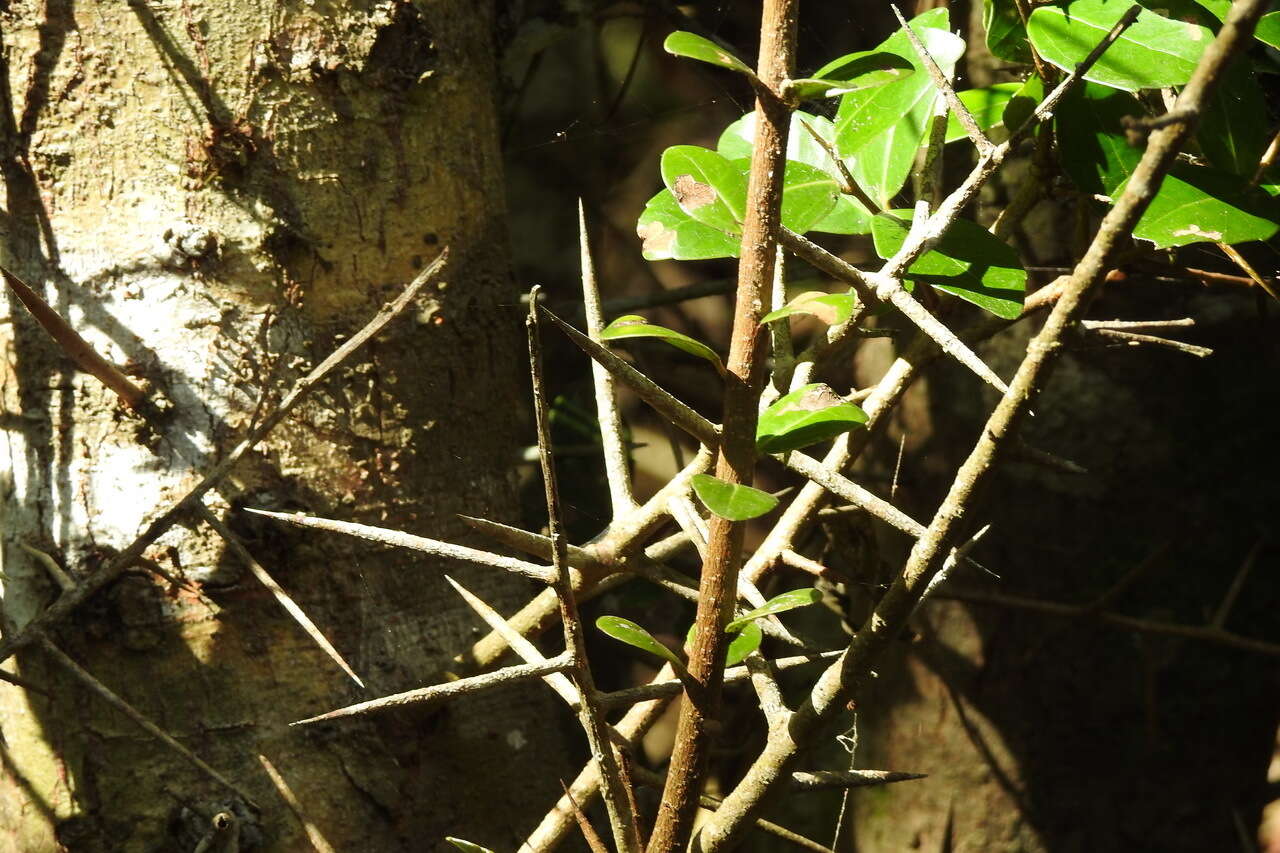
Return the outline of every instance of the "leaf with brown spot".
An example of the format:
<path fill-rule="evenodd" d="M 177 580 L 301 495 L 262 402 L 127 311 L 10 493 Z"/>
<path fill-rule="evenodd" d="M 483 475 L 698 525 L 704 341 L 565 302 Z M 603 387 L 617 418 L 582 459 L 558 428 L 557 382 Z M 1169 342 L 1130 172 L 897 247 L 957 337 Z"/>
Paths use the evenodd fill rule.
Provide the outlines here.
<path fill-rule="evenodd" d="M 858 300 L 853 293 L 831 294 L 819 291 L 808 291 L 797 296 L 788 302 L 785 306 L 763 316 L 760 323 L 769 323 L 798 314 L 805 314 L 813 316 L 827 325 L 837 325 L 846 321 L 852 314 Z"/>
<path fill-rule="evenodd" d="M 738 256 L 740 249 L 739 239 L 695 220 L 682 209 L 671 191 L 664 188 L 648 202 L 637 223 L 637 233 L 643 241 L 642 252 L 646 260 L 698 260 Z"/>
<path fill-rule="evenodd" d="M 661 173 L 664 181 L 683 211 L 699 222 L 724 232 L 739 235 L 745 210 L 747 187 L 747 174 L 717 152 L 697 146 L 682 145 L 665 149 L 661 161 Z"/>
<path fill-rule="evenodd" d="M 758 420 L 756 442 L 758 452 L 766 453 L 783 453 L 802 448 L 831 438 L 865 425 L 868 416 L 859 407 L 845 401 L 830 387 L 820 382 L 805 386 L 778 399 L 761 414 Z"/>

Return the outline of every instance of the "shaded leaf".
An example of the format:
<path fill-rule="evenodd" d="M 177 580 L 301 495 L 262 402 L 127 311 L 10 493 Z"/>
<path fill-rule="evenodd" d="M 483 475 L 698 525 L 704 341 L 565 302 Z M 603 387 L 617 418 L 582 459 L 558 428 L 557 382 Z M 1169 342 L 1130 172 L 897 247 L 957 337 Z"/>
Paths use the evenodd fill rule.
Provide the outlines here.
<path fill-rule="evenodd" d="M 670 190 L 663 189 L 648 202 L 637 222 L 637 233 L 642 240 L 642 255 L 647 260 L 696 260 L 731 257 L 737 257 L 740 251 L 740 239 L 695 220 L 681 208 Z"/>
<path fill-rule="evenodd" d="M 682 209 L 696 220 L 719 230 L 733 234 L 739 234 L 744 213 L 747 189 L 747 175 L 716 151 L 696 146 L 682 145 L 665 149 L 661 159 L 661 172 L 664 182 Z"/>
<path fill-rule="evenodd" d="M 967 220 L 956 220 L 934 249 L 921 256 L 905 273 L 905 278 L 926 283 L 957 296 L 1005 319 L 1014 319 L 1021 313 L 1027 276 L 1014 249 L 977 224 Z M 871 225 L 876 252 L 883 258 L 890 258 L 900 249 L 908 234 L 913 214 L 912 210 L 894 210 L 876 217 Z"/>
<path fill-rule="evenodd" d="M 841 194 L 836 179 L 824 170 L 801 162 L 789 161 L 785 167 L 781 208 L 781 221 L 783 226 L 799 234 L 807 233 L 830 214 Z"/>
<path fill-rule="evenodd" d="M 1144 9 L 1132 23 L 1085 74 L 1085 79 L 1129 91 L 1182 85 L 1188 81 L 1206 47 L 1213 40 L 1213 32 L 1194 23 L 1174 21 Z M 1063 6 L 1042 6 L 1033 11 L 1028 22 L 1028 32 L 1031 42 L 1044 59 L 1059 67 L 1069 71 L 1082 61 L 1124 15 L 1130 4 L 1116 0 L 1075 0 Z"/>
<path fill-rule="evenodd" d="M 670 662 L 681 672 L 685 669 L 683 662 L 673 651 L 654 638 L 647 630 L 630 620 L 620 617 L 607 615 L 599 617 L 596 621 L 597 628 L 607 635 L 616 640 L 647 652 Z"/>
<path fill-rule="evenodd" d="M 696 495 L 706 508 L 716 515 L 730 521 L 742 521 L 761 516 L 773 510 L 778 504 L 778 499 L 763 491 L 744 485 L 728 483 L 706 474 L 700 474 L 691 477 L 691 484 Z"/>
<path fill-rule="evenodd" d="M 707 38 L 687 31 L 675 31 L 668 36 L 663 44 L 664 50 L 671 54 L 700 61 L 742 73 L 754 74 L 749 66 L 726 49 Z"/>
<path fill-rule="evenodd" d="M 695 339 L 671 329 L 649 323 L 644 317 L 637 315 L 624 315 L 614 320 L 600 332 L 600 340 L 610 341 L 634 338 L 653 338 L 661 340 L 685 352 L 711 362 L 719 371 L 723 372 L 723 365 L 718 354 L 708 346 Z"/>
<path fill-rule="evenodd" d="M 1020 85 L 1004 108 L 1002 123 L 1010 133 L 1017 131 L 1028 121 L 1045 96 L 1044 82 L 1038 75 L 1033 73 Z"/>
<path fill-rule="evenodd" d="M 1144 114 L 1141 104 L 1132 95 L 1089 82 L 1067 94 L 1055 112 L 1055 130 L 1064 171 L 1084 193 L 1109 196 L 1127 179 L 1141 158 L 1143 152 L 1129 145 L 1123 133 L 1122 119 L 1126 116 L 1140 116 Z"/>
<path fill-rule="evenodd" d="M 1201 116 L 1197 131 L 1197 139 L 1207 160 L 1216 168 L 1242 176 L 1252 176 L 1268 144 L 1267 107 L 1261 87 L 1246 58 L 1239 56 L 1221 78 Z"/>
<path fill-rule="evenodd" d="M 956 93 L 960 100 L 969 109 L 980 129 L 986 131 L 1003 123 L 1003 114 L 1006 106 L 1022 86 L 1017 83 L 1000 83 L 986 88 L 965 90 Z M 958 117 L 953 113 L 949 114 L 945 141 L 948 143 L 962 139 L 967 139 L 968 135 Z"/>
<path fill-rule="evenodd" d="M 749 622 L 763 617 L 783 612 L 816 603 L 822 599 L 822 594 L 814 588 L 806 588 L 790 591 L 773 597 L 760 607 L 754 609 L 734 619 L 726 625 L 726 630 L 732 632 Z"/>
<path fill-rule="evenodd" d="M 813 383 L 782 396 L 760 414 L 757 425 L 756 442 L 757 450 L 762 453 L 783 453 L 801 448 L 826 440 L 864 425 L 868 419 L 866 413 L 856 405 L 846 402 L 827 384 Z"/>
<path fill-rule="evenodd" d="M 1013 0 L 983 0 L 983 25 L 986 32 L 986 43 L 991 53 L 998 58 L 1011 62 L 1028 63 L 1032 61 L 1026 30 Z"/>
<path fill-rule="evenodd" d="M 792 299 L 784 306 L 762 317 L 760 323 L 768 323 L 798 314 L 807 314 L 815 317 L 827 325 L 837 325 L 846 321 L 851 316 L 858 298 L 852 293 L 834 294 L 817 291 L 810 291 L 801 294 Z"/>

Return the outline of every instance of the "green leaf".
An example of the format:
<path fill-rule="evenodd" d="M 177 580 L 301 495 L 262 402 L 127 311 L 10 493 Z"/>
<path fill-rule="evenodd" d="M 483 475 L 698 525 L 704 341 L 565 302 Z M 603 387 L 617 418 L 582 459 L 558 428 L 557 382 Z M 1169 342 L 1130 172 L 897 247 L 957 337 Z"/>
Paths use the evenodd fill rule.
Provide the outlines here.
<path fill-rule="evenodd" d="M 761 516 L 773 510 L 778 504 L 778 499 L 767 493 L 749 486 L 728 483 L 706 474 L 701 474 L 691 477 L 691 484 L 700 501 L 714 514 L 729 521 L 742 521 Z"/>
<path fill-rule="evenodd" d="M 728 623 L 725 630 L 732 632 L 740 628 L 747 623 L 757 619 L 816 603 L 821 600 L 822 594 L 814 588 L 807 588 L 790 591 L 773 597 L 763 605 L 748 612 Z"/>
<path fill-rule="evenodd" d="M 659 325 L 650 324 L 645 318 L 638 315 L 624 315 L 614 320 L 600 332 L 600 340 L 611 341 L 632 338 L 657 338 L 685 352 L 711 362 L 723 374 L 723 364 L 718 354 L 708 346 L 686 335 Z"/>
<path fill-rule="evenodd" d="M 831 61 L 814 73 L 813 78 L 836 81 L 850 89 L 869 88 L 901 80 L 915 73 L 915 68 L 905 56 L 896 52 L 877 49 L 848 54 Z"/>
<path fill-rule="evenodd" d="M 1020 129 L 1030 118 L 1045 96 L 1044 82 L 1038 75 L 1033 73 L 1028 78 L 1014 93 L 1012 97 L 1005 106 L 1002 118 L 1002 123 L 1007 130 L 1012 133 Z"/>
<path fill-rule="evenodd" d="M 841 194 L 836 179 L 822 169 L 800 162 L 788 161 L 785 167 L 781 205 L 781 221 L 783 226 L 799 234 L 807 233 L 830 214 Z"/>
<path fill-rule="evenodd" d="M 760 323 L 769 323 L 798 314 L 806 314 L 814 316 L 827 325 L 837 325 L 846 321 L 851 315 L 857 303 L 856 295 L 850 293 L 832 294 L 819 291 L 811 291 L 802 293 L 791 300 L 784 306 L 762 317 Z"/>
<path fill-rule="evenodd" d="M 1027 276 L 1014 249 L 977 224 L 967 220 L 956 220 L 933 250 L 924 254 L 907 270 L 905 277 L 915 281 L 924 282 L 955 295 L 1005 319 L 1014 319 L 1021 313 Z M 909 210 L 894 210 L 876 217 L 871 225 L 876 252 L 883 258 L 890 258 L 900 249 L 908 234 L 913 212 Z"/>
<path fill-rule="evenodd" d="M 1261 87 L 1247 60 L 1242 57 L 1236 60 L 1222 77 L 1201 117 L 1197 132 L 1197 139 L 1206 158 L 1215 168 L 1251 178 L 1268 144 L 1267 107 Z"/>
<path fill-rule="evenodd" d="M 1133 231 L 1133 237 L 1152 241 L 1158 249 L 1201 242 L 1221 242 L 1231 244 L 1268 239 L 1276 233 L 1280 219 L 1280 204 L 1262 191 L 1248 189 L 1243 177 L 1185 163 L 1177 163 L 1165 177 L 1157 194 Z M 1124 190 L 1122 186 L 1117 189 L 1117 196 Z"/>
<path fill-rule="evenodd" d="M 753 622 L 749 622 L 736 628 L 726 628 L 726 632 L 735 634 L 727 649 L 725 667 L 734 666 L 740 663 L 761 645 L 763 638 L 763 633 L 759 625 Z M 691 649 L 697 636 L 696 625 L 691 625 L 686 635 L 686 647 Z"/>
<path fill-rule="evenodd" d="M 828 385 L 816 383 L 800 388 L 781 397 L 760 414 L 757 424 L 756 442 L 757 450 L 762 453 L 784 453 L 830 439 L 864 425 L 868 419 L 866 413 L 857 406 L 845 401 Z"/>
<path fill-rule="evenodd" d="M 642 238 L 642 255 L 647 260 L 697 260 L 738 256 L 740 249 L 740 239 L 697 221 L 682 209 L 670 190 L 663 189 L 648 202 L 637 222 L 637 234 Z"/>
<path fill-rule="evenodd" d="M 644 628 L 625 618 L 607 615 L 599 617 L 596 621 L 596 627 L 611 638 L 657 656 L 673 664 L 680 671 L 684 671 L 685 665 L 673 651 L 658 641 Z"/>
<path fill-rule="evenodd" d="M 787 146 L 788 173 L 793 161 L 820 169 L 834 180 L 838 188 L 842 176 L 833 159 L 806 128 L 805 123 L 831 144 L 836 136 L 830 119 L 796 110 L 792 115 Z M 839 234 L 869 234 L 870 214 L 861 204 L 850 197 L 841 194 L 836 196 L 834 206 L 823 218 L 806 229 Z M 718 152 L 731 161 L 750 158 L 754 141 L 755 115 L 754 110 L 734 122 L 723 131 L 717 144 Z M 796 180 L 789 173 L 785 180 Z M 846 168 L 852 163 L 846 160 Z"/>
<path fill-rule="evenodd" d="M 1209 29 L 1192 23 L 1174 21 L 1143 9 L 1133 24 L 1127 28 L 1085 75 L 1085 79 L 1128 91 L 1176 86 L 1187 83 L 1213 34 Z M 1085 58 L 1127 11 L 1129 4 L 1120 0 L 1075 0 L 1064 6 L 1042 6 L 1033 11 L 1027 24 L 1031 42 L 1044 59 L 1059 67 L 1069 71 Z"/>
<path fill-rule="evenodd" d="M 959 98 L 969 110 L 980 128 L 985 131 L 1002 124 L 1004 108 L 1020 89 L 1022 84 L 1014 83 L 1000 83 L 986 88 L 965 90 L 957 92 Z M 968 138 L 967 133 L 957 116 L 953 113 L 948 116 L 946 143 Z"/>
<path fill-rule="evenodd" d="M 665 149 L 661 159 L 661 172 L 664 182 L 677 201 L 681 209 L 701 223 L 731 234 L 739 234 L 745 208 L 747 188 L 747 176 L 726 158 L 714 151 L 696 146 L 682 145 Z"/>
<path fill-rule="evenodd" d="M 467 853 L 495 853 L 490 849 L 456 837 L 446 837 L 446 841 L 456 848 Z"/>
<path fill-rule="evenodd" d="M 924 140 L 937 98 L 937 91 L 903 31 L 899 30 L 876 49 L 899 54 L 911 61 L 915 71 L 910 77 L 877 88 L 857 91 L 842 97 L 836 120 L 836 140 L 841 157 L 855 157 L 850 171 L 858 184 L 882 206 L 887 206 L 889 201 L 904 185 L 912 169 L 916 153 Z M 945 73 L 950 73 L 964 50 L 964 41 L 948 31 L 947 9 L 938 8 L 916 17 L 910 24 Z"/>
<path fill-rule="evenodd" d="M 1273 48 L 1280 50 L 1280 11 L 1263 15 L 1256 26 L 1254 36 L 1257 40 Z M 1224 20 L 1231 6 L 1231 0 L 1197 0 L 1198 4 L 1210 12 L 1220 22 Z"/>
<path fill-rule="evenodd" d="M 1111 196 L 1133 171 L 1142 155 L 1141 151 L 1129 145 L 1124 135 L 1122 122 L 1125 116 L 1142 116 L 1144 112 L 1138 100 L 1132 95 L 1093 83 L 1088 83 L 1067 94 L 1055 112 L 1055 130 L 1064 171 L 1084 193 Z"/>
<path fill-rule="evenodd" d="M 705 37 L 686 31 L 675 31 L 668 36 L 663 44 L 664 50 L 674 55 L 696 60 L 750 75 L 754 73 L 752 69 L 726 49 Z"/>
<path fill-rule="evenodd" d="M 1017 10 L 1014 0 L 984 0 L 983 21 L 988 49 L 995 57 L 1011 62 L 1029 64 L 1032 60 L 1025 27 Z"/>

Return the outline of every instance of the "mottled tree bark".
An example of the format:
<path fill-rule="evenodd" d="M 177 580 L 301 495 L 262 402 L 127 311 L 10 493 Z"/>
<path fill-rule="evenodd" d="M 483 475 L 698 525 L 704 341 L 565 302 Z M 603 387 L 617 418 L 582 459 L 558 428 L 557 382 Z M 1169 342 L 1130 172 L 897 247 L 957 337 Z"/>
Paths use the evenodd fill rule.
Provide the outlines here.
<path fill-rule="evenodd" d="M 155 566 L 201 583 L 204 596 L 167 584 L 144 563 L 102 593 L 53 638 L 66 652 L 263 805 L 240 849 L 307 850 L 310 842 L 258 760 L 264 755 L 291 787 L 306 817 L 336 850 L 431 850 L 446 832 L 507 848 L 553 795 L 559 731 L 530 721 L 559 718 L 539 693 L 497 694 L 445 710 L 289 730 L 288 722 L 361 699 L 438 680 L 479 624 L 439 579 L 448 570 L 499 608 L 511 609 L 529 590 L 508 578 L 247 519 L 238 506 L 296 509 L 466 541 L 454 512 L 511 518 L 516 506 L 512 462 L 524 416 L 517 303 L 509 277 L 494 102 L 491 4 L 395 0 L 336 2 L 80 2 L 10 3 L 0 17 L 3 156 L 0 261 L 32 284 L 102 352 L 172 405 L 163 433 L 145 427 L 93 379 L 78 373 L 13 299 L 0 330 L 4 462 L 0 466 L 5 631 L 20 627 L 57 593 L 27 545 L 52 555 L 74 576 L 85 575 L 185 492 L 306 370 L 361 325 L 447 244 L 452 254 L 445 280 L 323 386 L 209 500 L 369 685 L 364 694 L 307 637 L 206 526 L 175 527 L 146 553 Z M 87 693 L 37 650 L 19 654 L 15 670 L 50 690 L 48 699 L 0 685 L 0 851 L 195 850 L 205 822 L 230 796 Z"/>

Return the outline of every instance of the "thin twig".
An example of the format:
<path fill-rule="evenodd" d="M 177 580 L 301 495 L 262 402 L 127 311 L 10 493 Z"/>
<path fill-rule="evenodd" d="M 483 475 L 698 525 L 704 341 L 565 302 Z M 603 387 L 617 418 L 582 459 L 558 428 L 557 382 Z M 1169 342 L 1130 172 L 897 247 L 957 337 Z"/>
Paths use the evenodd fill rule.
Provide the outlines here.
<path fill-rule="evenodd" d="M 108 563 L 84 580 L 73 592 L 63 595 L 22 629 L 0 640 L 0 663 L 38 639 L 43 631 L 65 618 L 98 591 L 115 581 L 122 573 L 137 563 L 144 551 L 162 535 L 209 491 L 222 481 L 242 457 L 266 437 L 311 390 L 356 351 L 408 308 L 419 291 L 439 275 L 449 254 L 447 248 L 416 277 L 396 299 L 386 305 L 358 332 L 347 340 L 295 385 L 277 407 L 243 440 L 217 464 L 181 499 L 148 525 L 142 533 Z"/>
<path fill-rule="evenodd" d="M 604 796 L 615 846 L 624 853 L 637 853 L 641 848 L 635 816 L 630 808 L 631 798 L 626 790 L 602 714 L 596 703 L 596 689 L 589 662 L 567 554 L 556 473 L 551 451 L 550 427 L 543 381 L 541 339 L 536 305 L 538 289 L 536 285 L 530 294 L 530 308 L 526 323 L 533 402 L 554 572 L 553 587 L 558 597 L 566 651 L 574 662 L 572 673 L 579 695 L 578 715 L 592 754 L 604 781 Z M 584 277 L 584 292 L 594 289 L 594 275 L 587 272 L 591 262 L 586 245 L 585 220 L 580 220 L 582 225 Z M 628 487 L 615 493 L 614 515 L 626 513 L 635 505 Z M 612 387 L 602 390 L 598 375 L 596 389 L 599 400 L 612 399 Z M 622 469 L 610 474 L 625 476 L 625 460 L 621 459 Z M 620 424 L 616 436 L 621 447 Z M 588 317 L 594 307 L 588 304 Z"/>
<path fill-rule="evenodd" d="M 1163 337 L 1143 334 L 1115 329 L 1103 328 L 1090 331 L 1092 335 L 1117 341 L 1121 344 L 1130 346 L 1151 345 L 1168 348 L 1197 357 L 1208 357 L 1214 353 L 1212 348 L 1187 343 Z"/>
<path fill-rule="evenodd" d="M 629 706 L 639 702 L 661 698 L 671 698 L 679 694 L 682 688 L 681 682 L 677 677 L 662 681 L 652 681 L 648 684 L 622 689 L 601 695 L 600 700 L 603 707 L 612 708 Z M 770 664 L 780 671 L 784 671 L 820 662 L 833 660 L 840 652 L 821 652 L 823 653 L 785 657 L 773 660 Z M 751 674 L 749 669 L 743 664 L 725 669 L 724 681 L 725 685 L 738 683 L 748 680 Z"/>
<path fill-rule="evenodd" d="M 613 377 L 601 366 L 592 362 L 593 383 L 606 473 L 614 517 L 619 516 L 635 507 L 636 503 L 633 497 L 625 432 L 619 412 Z M 600 297 L 582 201 L 578 203 L 582 292 L 587 334 L 598 343 L 604 323 L 600 305 Z"/>
<path fill-rule="evenodd" d="M 1231 612 L 1247 579 L 1257 562 L 1259 556 L 1263 550 L 1269 543 L 1269 537 L 1264 534 L 1257 540 L 1248 553 L 1242 563 L 1210 623 L 1210 627 L 1217 629 L 1223 629 L 1227 619 Z"/>
<path fill-rule="evenodd" d="M 49 657 L 77 679 L 96 695 L 122 713 L 142 729 L 203 773 L 238 796 L 254 811 L 261 812 L 260 808 L 247 793 L 215 770 L 106 686 L 62 651 L 43 634 L 38 634 L 34 640 Z"/>
<path fill-rule="evenodd" d="M 300 512 L 286 513 L 245 507 L 243 511 L 289 523 L 297 526 L 342 534 L 389 546 L 403 548 L 469 563 L 500 569 L 533 580 L 549 584 L 554 581 L 554 569 L 505 556 L 391 529 L 306 515 Z"/>
<path fill-rule="evenodd" d="M 332 644 L 288 593 L 276 582 L 262 565 L 256 560 L 239 539 L 208 507 L 202 503 L 197 505 L 197 514 L 226 542 L 233 552 L 303 630 L 362 690 L 366 687 L 363 681 Z"/>
<path fill-rule="evenodd" d="M 113 364 L 104 358 L 60 315 L 32 288 L 6 268 L 0 266 L 0 271 L 11 289 L 40 325 L 61 348 L 82 370 L 98 379 L 116 394 L 131 408 L 138 409 L 147 398 L 147 394 L 127 377 Z"/>
<path fill-rule="evenodd" d="M 1218 246 L 1252 281 L 1264 290 L 1274 299 L 1280 301 L 1280 295 L 1263 275 L 1257 272 L 1244 256 L 1232 245 L 1219 242 Z"/>
<path fill-rule="evenodd" d="M 566 784 L 561 779 L 561 786 L 567 799 L 571 805 L 574 817 L 590 850 L 594 853 L 609 853 L 607 846 L 591 824 L 589 818 L 580 807 Z"/>
<path fill-rule="evenodd" d="M 981 153 L 985 153 L 995 146 L 982 131 L 971 113 L 958 96 L 947 77 L 919 37 L 911 27 L 896 6 L 890 3 L 890 7 L 901 25 L 908 39 L 919 56 L 934 84 L 945 98 L 951 112 L 955 114 L 971 140 Z"/>
<path fill-rule="evenodd" d="M 335 849 L 329 843 L 320 830 L 306 815 L 301 806 L 300 802 L 284 778 L 265 755 L 259 754 L 259 760 L 281 797 L 302 826 L 308 839 L 316 853 L 336 853 Z"/>
<path fill-rule="evenodd" d="M 840 156 L 830 141 L 826 139 L 820 134 L 805 120 L 799 121 L 810 135 L 828 155 L 836 166 L 840 179 L 840 188 L 842 193 L 852 197 L 865 208 L 873 216 L 881 212 L 879 205 L 863 190 L 853 177 L 844 161 Z"/>
<path fill-rule="evenodd" d="M 318 715 L 293 722 L 290 726 L 300 726 L 342 718 L 374 713 L 384 710 L 413 705 L 430 705 L 451 700 L 456 697 L 478 693 L 497 687 L 544 677 L 551 674 L 564 672 L 573 668 L 573 662 L 564 654 L 540 663 L 515 665 L 479 675 L 459 679 L 386 696 L 340 708 Z"/>

